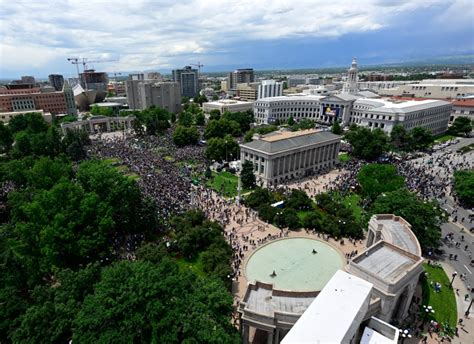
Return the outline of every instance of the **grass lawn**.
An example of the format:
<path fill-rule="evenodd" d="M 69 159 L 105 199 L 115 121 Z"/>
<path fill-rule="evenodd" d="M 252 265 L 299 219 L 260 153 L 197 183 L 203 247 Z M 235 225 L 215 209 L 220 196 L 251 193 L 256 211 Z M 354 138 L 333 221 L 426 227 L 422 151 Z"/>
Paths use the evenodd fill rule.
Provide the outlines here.
<path fill-rule="evenodd" d="M 212 178 L 205 184 L 209 187 L 226 197 L 233 197 L 237 196 L 238 177 L 232 173 L 225 171 L 223 171 L 218 173 L 212 172 Z M 249 191 L 249 190 L 242 189 L 242 194 Z"/>
<path fill-rule="evenodd" d="M 363 210 L 361 206 L 360 207 L 361 196 L 355 193 L 352 193 L 344 197 L 342 201 L 345 206 L 352 210 L 354 216 L 357 221 L 359 221 L 362 215 Z"/>
<path fill-rule="evenodd" d="M 474 150 L 474 143 L 462 147 L 457 150 L 458 153 L 464 154 L 473 150 Z"/>
<path fill-rule="evenodd" d="M 297 211 L 297 215 L 299 219 L 301 222 L 305 219 L 307 215 L 315 211 L 316 210 L 299 210 L 301 211 Z"/>
<path fill-rule="evenodd" d="M 449 141 L 456 138 L 456 136 L 445 134 L 435 137 L 435 142 L 436 144 L 441 143 L 448 141 Z"/>
<path fill-rule="evenodd" d="M 342 153 L 340 154 L 339 155 L 339 160 L 342 162 L 347 162 L 351 160 L 351 158 L 349 154 L 347 153 Z"/>
<path fill-rule="evenodd" d="M 195 259 L 193 260 L 188 260 L 184 258 L 180 258 L 176 259 L 176 261 L 180 269 L 185 270 L 185 269 L 189 269 L 197 275 L 198 276 L 203 277 L 207 276 L 203 270 L 203 264 L 200 255 Z"/>
<path fill-rule="evenodd" d="M 457 323 L 457 307 L 453 289 L 449 289 L 450 279 L 446 274 L 442 267 L 423 264 L 424 268 L 428 275 L 427 280 L 423 280 L 422 283 L 423 298 L 422 305 L 427 305 L 432 306 L 435 311 L 433 315 L 434 320 L 441 324 L 447 322 L 451 328 L 455 328 Z M 437 294 L 434 289 L 434 284 L 437 282 L 441 284 L 441 291 Z M 430 285 L 432 281 L 433 285 Z"/>
<path fill-rule="evenodd" d="M 113 165 L 118 163 L 121 161 L 117 158 L 106 158 L 108 159 L 103 159 L 103 161 L 109 164 Z"/>

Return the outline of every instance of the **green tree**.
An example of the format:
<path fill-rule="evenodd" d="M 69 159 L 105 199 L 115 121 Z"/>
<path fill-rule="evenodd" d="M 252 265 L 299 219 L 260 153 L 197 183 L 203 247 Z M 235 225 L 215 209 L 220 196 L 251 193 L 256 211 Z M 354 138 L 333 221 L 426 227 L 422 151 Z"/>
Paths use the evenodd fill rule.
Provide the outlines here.
<path fill-rule="evenodd" d="M 458 198 L 460 199 L 461 203 L 470 208 L 474 207 L 474 171 L 470 170 L 461 170 L 454 172 L 454 190 Z"/>
<path fill-rule="evenodd" d="M 230 161 L 238 157 L 239 151 L 239 145 L 229 134 L 223 138 L 215 137 L 208 140 L 205 153 L 207 158 L 210 160 L 221 161 Z"/>
<path fill-rule="evenodd" d="M 249 130 L 251 124 L 254 120 L 253 113 L 252 111 L 240 112 L 230 112 L 227 111 L 222 115 L 222 119 L 225 119 L 229 121 L 234 121 L 238 123 L 239 124 L 240 132 L 245 132 Z"/>
<path fill-rule="evenodd" d="M 414 233 L 418 239 L 422 248 L 434 247 L 438 247 L 440 243 L 441 232 L 440 225 L 446 221 L 446 214 L 439 206 L 437 202 L 433 201 L 424 201 L 419 198 L 413 193 L 405 189 L 401 189 L 394 191 L 385 193 L 378 196 L 370 209 L 371 214 L 393 214 L 401 216 L 411 224 Z"/>
<path fill-rule="evenodd" d="M 213 101 L 216 101 L 220 98 L 216 95 L 213 95 L 212 98 Z"/>
<path fill-rule="evenodd" d="M 357 180 L 362 190 L 363 194 L 373 200 L 379 195 L 385 192 L 395 191 L 404 187 L 405 183 L 404 177 L 397 174 L 396 166 L 385 164 L 369 164 L 364 166 L 363 166 L 357 176 Z"/>
<path fill-rule="evenodd" d="M 194 119 L 194 117 L 192 113 L 183 111 L 183 112 L 180 113 L 178 117 L 178 125 L 179 125 L 186 127 L 191 127 L 189 126 L 193 125 Z"/>
<path fill-rule="evenodd" d="M 287 124 L 290 126 L 292 126 L 296 123 L 293 117 L 291 115 L 288 119 Z"/>
<path fill-rule="evenodd" d="M 91 109 L 90 112 L 92 115 L 97 116 L 108 116 L 106 117 L 114 116 L 113 110 L 111 108 L 107 107 L 99 107 L 98 105 L 94 105 Z"/>
<path fill-rule="evenodd" d="M 264 204 L 269 204 L 273 202 L 274 202 L 274 198 L 272 194 L 268 189 L 256 187 L 254 191 L 245 197 L 245 204 L 249 207 L 255 209 Z"/>
<path fill-rule="evenodd" d="M 434 138 L 430 130 L 427 129 L 422 127 L 414 127 L 410 132 L 410 148 L 413 150 L 420 150 L 428 148 L 434 141 Z"/>
<path fill-rule="evenodd" d="M 285 208 L 291 208 L 297 210 L 307 210 L 311 208 L 312 206 L 312 201 L 304 191 L 293 189 L 287 199 L 285 203 Z"/>
<path fill-rule="evenodd" d="M 13 135 L 8 126 L 7 126 L 2 123 L 0 123 L 0 154 L 8 153 L 10 150 L 12 146 L 13 142 Z"/>
<path fill-rule="evenodd" d="M 153 106 L 147 109 L 136 113 L 135 115 L 140 123 L 146 127 L 146 133 L 149 135 L 154 135 L 162 133 L 170 127 L 170 122 L 171 114 L 167 110 L 159 108 Z"/>
<path fill-rule="evenodd" d="M 223 118 L 219 120 L 210 120 L 207 125 L 205 131 L 204 136 L 208 139 L 217 137 L 222 138 L 227 135 L 237 136 L 241 133 L 239 124 L 235 121 L 231 120 L 227 120 Z"/>
<path fill-rule="evenodd" d="M 316 211 L 315 211 L 308 213 L 304 218 L 302 222 L 303 227 L 316 230 L 321 231 L 322 227 L 322 223 L 323 219 L 320 213 Z"/>
<path fill-rule="evenodd" d="M 449 132 L 453 133 L 454 135 L 458 135 L 462 134 L 466 136 L 467 137 L 471 133 L 473 128 L 472 121 L 469 117 L 460 116 L 455 119 L 452 125 L 449 129 Z"/>
<path fill-rule="evenodd" d="M 177 119 L 176 115 L 175 113 L 171 113 L 170 118 L 171 123 L 175 123 Z"/>
<path fill-rule="evenodd" d="M 195 117 L 195 121 L 197 126 L 204 126 L 205 124 L 205 117 L 203 113 L 197 113 Z"/>
<path fill-rule="evenodd" d="M 356 127 L 349 131 L 345 136 L 348 141 L 352 146 L 353 149 L 352 154 L 360 158 L 371 160 L 377 159 L 377 158 L 388 150 L 388 138 L 386 134 L 379 128 L 372 130 L 362 127 Z"/>
<path fill-rule="evenodd" d="M 219 120 L 221 118 L 221 114 L 219 110 L 215 109 L 213 110 L 211 110 L 209 114 L 209 119 L 212 120 Z"/>
<path fill-rule="evenodd" d="M 178 147 L 182 147 L 186 145 L 190 145 L 195 144 L 198 142 L 199 138 L 200 135 L 195 126 L 189 127 L 189 128 L 179 125 L 178 125 L 175 130 L 172 136 L 173 141 Z"/>
<path fill-rule="evenodd" d="M 335 121 L 332 126 L 331 129 L 331 131 L 333 134 L 340 135 L 344 132 L 343 131 L 340 125 L 339 121 Z"/>
<path fill-rule="evenodd" d="M 247 160 L 242 164 L 241 180 L 243 188 L 249 189 L 253 189 L 256 185 L 256 180 L 254 172 L 254 166 L 252 162 Z"/>
<path fill-rule="evenodd" d="M 408 148 L 410 141 L 410 135 L 405 129 L 402 125 L 398 124 L 393 127 L 391 132 L 390 135 L 390 140 L 392 145 L 396 148 L 400 149 L 405 150 Z"/>
<path fill-rule="evenodd" d="M 94 294 L 86 296 L 84 303 L 74 321 L 73 343 L 181 343 L 185 342 L 220 343 L 238 343 L 240 340 L 237 332 L 229 320 L 232 310 L 232 298 L 219 280 L 198 279 L 188 271 L 180 271 L 177 265 L 166 259 L 159 264 L 137 261 L 133 262 L 123 261 L 104 269 L 100 282 L 95 285 Z"/>
<path fill-rule="evenodd" d="M 260 219 L 268 223 L 273 223 L 273 222 L 278 211 L 277 208 L 270 206 L 272 205 L 266 204 L 262 204 L 262 205 L 258 207 L 258 214 Z"/>
<path fill-rule="evenodd" d="M 71 160 L 75 161 L 84 160 L 87 156 L 87 151 L 86 146 L 91 143 L 89 136 L 87 132 L 83 130 L 67 130 L 67 131 L 62 141 L 63 147 L 64 145 L 65 152 Z"/>
<path fill-rule="evenodd" d="M 297 229 L 301 226 L 300 223 L 296 210 L 291 208 L 285 208 L 281 213 L 277 213 L 277 215 L 275 219 L 276 224 L 280 227 L 287 227 L 291 230 L 293 230 Z"/>
<path fill-rule="evenodd" d="M 64 343 L 69 341 L 72 337 L 72 323 L 78 312 L 85 297 L 93 292 L 94 283 L 99 279 L 99 269 L 98 264 L 93 264 L 81 269 L 76 272 L 68 269 L 59 271 L 55 275 L 55 286 L 44 285 L 38 285 L 32 293 L 34 302 L 19 319 L 20 324 L 13 334 L 13 342 L 25 342 L 40 343 L 44 342 L 46 338 L 49 343 Z"/>
<path fill-rule="evenodd" d="M 201 107 L 204 102 L 207 102 L 207 97 L 203 95 L 199 95 L 195 96 L 193 100 L 195 104 L 199 104 Z"/>

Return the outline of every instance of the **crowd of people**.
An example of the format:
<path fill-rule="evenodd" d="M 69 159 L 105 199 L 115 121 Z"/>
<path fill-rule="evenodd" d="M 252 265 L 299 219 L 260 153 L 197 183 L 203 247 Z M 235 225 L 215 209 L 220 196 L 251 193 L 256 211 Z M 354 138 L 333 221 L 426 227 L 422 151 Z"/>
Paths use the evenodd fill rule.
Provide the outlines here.
<path fill-rule="evenodd" d="M 201 173 L 205 165 L 204 152 L 202 147 L 196 146 L 189 146 L 178 149 L 172 142 L 169 134 L 157 137 L 151 136 L 140 138 L 131 136 L 95 139 L 89 149 L 89 156 L 104 159 L 113 159 L 117 160 L 116 164 L 125 166 L 130 174 L 138 176 L 138 184 L 144 196 L 152 199 L 157 207 L 158 214 L 165 222 L 172 216 L 183 212 L 189 209 L 191 201 L 190 197 L 191 181 L 192 174 L 197 170 Z"/>

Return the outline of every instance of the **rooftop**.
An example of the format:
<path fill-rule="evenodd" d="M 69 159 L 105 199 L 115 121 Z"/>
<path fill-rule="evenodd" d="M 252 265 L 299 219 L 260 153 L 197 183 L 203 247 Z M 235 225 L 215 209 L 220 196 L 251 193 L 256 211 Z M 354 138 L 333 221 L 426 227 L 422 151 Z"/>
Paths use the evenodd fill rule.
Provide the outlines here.
<path fill-rule="evenodd" d="M 402 277 L 414 266 L 423 259 L 407 252 L 406 252 L 399 248 L 384 241 L 380 241 L 358 256 L 353 259 L 350 263 L 350 265 L 354 265 L 385 281 L 395 282 Z"/>
<path fill-rule="evenodd" d="M 268 317 L 274 317 L 274 312 L 281 312 L 299 315 L 304 313 L 304 312 L 315 298 L 318 292 L 299 292 L 281 291 L 273 289 L 273 285 L 259 282 L 255 284 L 250 284 L 243 301 L 245 305 L 245 309 Z"/>
<path fill-rule="evenodd" d="M 345 343 L 355 334 L 349 333 L 353 330 L 352 326 L 355 321 L 362 321 L 358 317 L 365 315 L 364 306 L 368 307 L 372 288 L 372 284 L 360 278 L 339 270 L 336 273 L 295 324 L 282 341 L 282 344 L 323 343 Z"/>
<path fill-rule="evenodd" d="M 371 99 L 362 98 L 355 101 L 354 105 L 366 105 L 376 109 L 378 112 L 399 113 L 406 113 L 426 109 L 433 107 L 440 106 L 449 105 L 450 103 L 445 101 L 433 99 L 414 100 L 410 99 L 391 98 Z"/>
<path fill-rule="evenodd" d="M 474 99 L 460 99 L 462 100 L 458 100 L 452 101 L 453 106 L 461 106 L 470 107 L 474 107 Z"/>
<path fill-rule="evenodd" d="M 265 135 L 258 139 L 241 145 L 241 147 L 249 148 L 253 150 L 257 150 L 269 154 L 274 154 L 288 150 L 333 140 L 340 140 L 341 136 L 336 135 L 328 131 L 318 131 L 313 129 L 294 132 L 276 132 Z"/>
<path fill-rule="evenodd" d="M 390 215 L 375 215 L 373 220 L 377 223 L 382 225 L 382 239 L 392 244 L 401 248 L 406 251 L 416 255 L 421 256 L 421 248 L 416 237 L 411 230 L 411 225 L 407 221 L 402 218 L 398 216 Z"/>

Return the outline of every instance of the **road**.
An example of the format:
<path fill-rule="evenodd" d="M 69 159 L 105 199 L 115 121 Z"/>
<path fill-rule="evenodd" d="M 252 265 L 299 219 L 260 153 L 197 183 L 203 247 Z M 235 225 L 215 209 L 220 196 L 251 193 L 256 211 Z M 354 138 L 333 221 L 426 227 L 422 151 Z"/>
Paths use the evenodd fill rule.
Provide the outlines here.
<path fill-rule="evenodd" d="M 459 275 L 454 278 L 459 278 L 460 274 L 466 274 L 466 278 L 464 282 L 466 286 L 474 287 L 474 267 L 469 265 L 474 255 L 474 235 L 468 231 L 473 227 L 473 222 L 470 221 L 469 215 L 473 214 L 473 210 L 461 208 L 449 194 L 449 190 L 446 190 L 446 196 L 438 200 L 441 206 L 447 211 L 450 216 L 450 222 L 446 223 L 441 226 L 443 239 L 449 233 L 454 233 L 454 242 L 461 242 L 461 246 L 457 248 L 453 245 L 448 246 L 443 242 L 442 248 L 446 253 L 443 258 Z M 452 152 L 455 154 L 450 161 L 454 163 L 461 162 L 474 162 L 474 152 L 470 152 L 465 154 L 459 154 L 455 153 L 457 149 L 469 144 L 474 143 L 474 138 L 462 138 L 459 143 L 444 148 L 435 152 L 428 156 L 412 160 L 409 162 L 419 166 L 426 164 L 431 160 L 432 175 L 435 180 L 439 181 L 447 176 L 452 179 L 452 171 L 450 171 L 444 166 L 437 164 L 436 159 L 441 157 L 447 153 Z M 449 260 L 449 254 L 456 255 L 458 260 Z M 461 236 L 464 236 L 464 241 L 461 241 Z M 453 167 L 449 164 L 448 168 Z M 467 244 L 467 251 L 465 248 Z"/>

